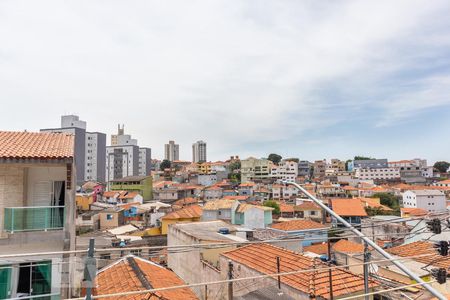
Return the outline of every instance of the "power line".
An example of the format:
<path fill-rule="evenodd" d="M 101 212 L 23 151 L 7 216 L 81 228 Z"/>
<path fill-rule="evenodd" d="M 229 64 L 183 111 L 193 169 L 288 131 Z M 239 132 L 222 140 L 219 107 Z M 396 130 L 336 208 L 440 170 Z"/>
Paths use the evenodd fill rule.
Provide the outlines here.
<path fill-rule="evenodd" d="M 286 276 L 304 273 L 332 270 L 340 270 L 346 272 L 350 272 L 342 268 L 346 268 L 356 266 L 361 266 L 366 264 L 370 264 L 391 261 L 391 262 L 398 261 L 404 261 L 409 260 L 414 258 L 418 258 L 428 256 L 428 254 L 422 254 L 417 256 L 405 257 L 401 257 L 390 259 L 375 260 L 368 262 L 364 262 L 360 263 L 329 267 L 312 268 L 293 271 L 285 272 L 274 273 L 252 276 L 237 278 L 216 281 L 196 283 L 173 286 L 166 287 L 153 289 L 108 294 L 97 295 L 93 297 L 93 299 L 102 298 L 106 298 L 120 296 L 136 295 L 146 293 L 153 293 L 162 291 L 186 288 L 198 287 L 206 285 L 213 285 L 226 283 L 233 282 L 239 282 L 248 280 L 252 280 L 268 278 L 274 278 L 274 279 L 278 276 Z M 66 300 L 82 300 L 85 298 L 81 297 L 79 298 L 71 298 Z M 354 275 L 356 276 L 361 278 L 361 275 Z"/>

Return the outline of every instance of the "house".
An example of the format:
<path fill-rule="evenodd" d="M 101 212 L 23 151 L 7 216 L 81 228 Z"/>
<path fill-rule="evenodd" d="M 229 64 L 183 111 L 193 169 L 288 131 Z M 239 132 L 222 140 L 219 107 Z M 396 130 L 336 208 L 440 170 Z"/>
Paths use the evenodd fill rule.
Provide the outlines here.
<path fill-rule="evenodd" d="M 370 209 L 374 211 L 379 211 L 386 214 L 391 213 L 394 211 L 389 207 L 381 204 L 380 202 L 380 198 L 367 198 L 361 197 L 363 198 L 356 198 L 360 200 L 363 205 L 365 209 Z"/>
<path fill-rule="evenodd" d="M 174 211 L 162 217 L 161 220 L 162 225 L 161 228 L 161 232 L 163 235 L 167 234 L 169 225 L 177 223 L 186 223 L 197 222 L 201 219 L 203 211 L 201 207 L 197 205 L 190 205 L 176 211 Z"/>
<path fill-rule="evenodd" d="M 218 199 L 222 198 L 223 194 L 223 189 L 217 186 L 212 186 L 205 188 L 203 192 L 203 199 L 206 200 Z"/>
<path fill-rule="evenodd" d="M 124 213 L 124 209 L 119 207 L 112 207 L 99 212 L 99 218 L 100 230 L 108 229 L 113 228 L 124 225 L 125 223 Z"/>
<path fill-rule="evenodd" d="M 102 199 L 104 202 L 111 203 L 117 203 L 118 201 L 118 196 L 120 195 L 120 191 L 104 191 L 102 195 Z"/>
<path fill-rule="evenodd" d="M 93 290 L 93 296 L 99 296 L 109 294 L 120 294 L 128 292 L 151 289 L 152 288 L 162 288 L 187 284 L 172 271 L 165 268 L 155 263 L 133 255 L 127 255 L 107 266 L 97 272 L 95 288 Z M 134 295 L 122 295 L 120 299 L 128 300 L 141 299 L 158 299 L 163 300 L 167 299 L 176 300 L 197 300 L 198 298 L 191 289 L 187 288 L 174 289 L 159 291 L 155 293 L 145 293 Z"/>
<path fill-rule="evenodd" d="M 343 199 L 335 198 L 330 200 L 332 210 L 346 220 L 346 221 L 355 226 L 359 226 L 362 219 L 368 217 L 368 216 L 363 205 L 359 199 Z M 332 221 L 334 227 L 341 227 L 344 225 L 337 221 L 333 216 Z"/>
<path fill-rule="evenodd" d="M 54 133 L 14 132 L 0 131 L 0 254 L 5 255 L 21 253 L 55 252 L 75 250 L 75 196 L 76 174 L 74 162 L 74 136 L 66 133 Z M 0 299 L 36 295 L 46 299 L 50 294 L 54 297 L 69 298 L 72 292 L 67 286 L 74 274 L 68 264 L 62 264 L 63 254 L 53 254 L 40 256 L 12 257 L 2 259 L 0 263 Z"/>
<path fill-rule="evenodd" d="M 437 190 L 408 190 L 403 193 L 402 204 L 404 208 L 420 208 L 425 210 L 429 212 L 434 212 L 445 211 L 447 210 L 447 206 L 445 194 L 441 191 Z"/>
<path fill-rule="evenodd" d="M 417 217 L 422 216 L 426 216 L 429 212 L 426 210 L 419 208 L 400 208 L 401 217 L 404 218 Z"/>
<path fill-rule="evenodd" d="M 153 195 L 152 178 L 151 176 L 130 176 L 119 179 L 110 180 L 109 183 L 110 187 L 109 187 L 111 191 L 118 191 L 138 192 L 142 196 L 144 201 L 149 201 L 153 199 Z"/>
<path fill-rule="evenodd" d="M 77 193 L 76 196 L 76 207 L 78 211 L 87 211 L 90 209 L 90 205 L 94 202 L 94 195 L 93 193 L 87 194 L 89 193 Z"/>
<path fill-rule="evenodd" d="M 282 201 L 278 202 L 278 203 L 280 211 L 280 217 L 285 218 L 294 218 L 295 214 L 294 207 L 294 205 L 288 204 L 283 201 L 281 202 Z"/>
<path fill-rule="evenodd" d="M 269 200 L 271 195 L 271 191 L 268 189 L 264 187 L 259 187 L 255 190 L 254 191 L 254 195 L 256 199 L 263 201 Z"/>
<path fill-rule="evenodd" d="M 231 222 L 232 216 L 232 207 L 238 200 L 222 199 L 215 200 L 209 201 L 203 206 L 203 210 L 202 221 L 222 220 L 226 220 Z"/>
<path fill-rule="evenodd" d="M 329 277 L 328 265 L 318 259 L 312 258 L 281 248 L 267 244 L 254 244 L 223 252 L 220 256 L 220 272 L 225 275 L 228 270 L 228 266 L 230 262 L 233 267 L 233 278 L 237 278 L 270 274 L 307 270 L 313 268 L 316 270 L 312 272 L 295 273 L 281 277 L 281 290 L 278 295 L 288 296 L 297 299 L 328 299 L 330 282 Z M 358 275 L 348 271 L 344 268 L 338 268 L 331 271 L 333 294 L 334 297 L 346 297 L 356 295 L 364 291 L 364 280 L 362 275 Z M 251 282 L 251 284 L 245 281 L 236 281 L 233 285 L 233 292 L 235 297 L 239 297 L 248 293 L 278 284 L 276 276 L 263 278 Z M 212 287 L 220 293 L 216 299 L 221 298 L 226 298 L 227 294 L 227 289 L 219 286 Z M 369 280 L 369 288 L 371 292 L 378 285 L 375 281 Z M 279 271 L 277 268 L 277 258 L 280 263 Z"/>
<path fill-rule="evenodd" d="M 333 253 L 334 259 L 338 265 L 347 265 L 349 260 L 349 257 L 362 254 L 364 251 L 364 245 L 362 244 L 353 242 L 345 239 L 341 239 L 332 246 Z"/>
<path fill-rule="evenodd" d="M 295 216 L 298 218 L 309 219 L 320 222 L 323 220 L 323 215 L 322 210 L 318 205 L 311 201 L 303 201 L 303 203 L 298 204 L 300 205 L 295 205 L 294 208 Z"/>
<path fill-rule="evenodd" d="M 189 248 L 190 251 L 168 251 L 168 267 L 172 270 L 186 282 L 193 284 L 198 283 L 224 279 L 219 269 L 219 257 L 220 253 L 236 248 L 237 245 L 232 244 L 219 247 L 199 247 Z M 174 224 L 169 227 L 167 236 L 168 246 L 176 246 L 178 247 L 203 244 L 232 243 L 247 242 L 246 238 L 238 236 L 239 233 L 234 225 L 230 225 L 223 221 L 218 220 L 214 221 Z M 210 285 L 206 292 L 203 286 L 191 288 L 200 299 L 219 299 L 217 292 L 214 288 L 215 285 Z M 207 292 L 207 297 L 204 296 Z"/>
<path fill-rule="evenodd" d="M 137 203 L 142 204 L 143 202 L 143 197 L 138 192 L 134 192 L 122 191 L 118 197 L 119 202 L 122 203 Z"/>
<path fill-rule="evenodd" d="M 257 187 L 255 183 L 253 182 L 242 182 L 238 187 L 238 194 L 241 196 L 252 196 L 254 192 L 254 191 Z"/>
<path fill-rule="evenodd" d="M 231 209 L 231 223 L 235 225 L 243 225 L 244 227 L 252 229 L 257 228 L 265 228 L 272 223 L 272 212 L 275 208 L 270 207 L 241 203 L 240 204 L 237 200 L 233 205 Z"/>
<path fill-rule="evenodd" d="M 328 231 L 329 227 L 320 223 L 310 220 L 291 220 L 273 224 L 270 228 L 281 231 L 286 233 L 290 236 L 296 236 L 305 238 L 300 243 L 304 246 L 308 246 L 314 243 L 326 242 L 328 237 Z"/>

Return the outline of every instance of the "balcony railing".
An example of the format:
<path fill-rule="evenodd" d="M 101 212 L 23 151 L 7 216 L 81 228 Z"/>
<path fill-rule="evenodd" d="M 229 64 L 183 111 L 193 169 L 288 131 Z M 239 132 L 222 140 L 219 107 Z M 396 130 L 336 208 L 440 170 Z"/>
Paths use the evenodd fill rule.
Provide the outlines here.
<path fill-rule="evenodd" d="M 64 225 L 65 213 L 64 206 L 40 206 L 38 207 L 13 207 L 4 209 L 4 230 L 8 232 L 38 231 L 57 230 L 63 229 Z"/>

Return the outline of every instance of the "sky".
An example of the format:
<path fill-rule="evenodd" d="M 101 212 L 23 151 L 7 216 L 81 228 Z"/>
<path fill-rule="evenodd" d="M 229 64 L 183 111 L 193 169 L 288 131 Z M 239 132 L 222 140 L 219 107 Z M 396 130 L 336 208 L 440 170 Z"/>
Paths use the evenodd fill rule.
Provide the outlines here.
<path fill-rule="evenodd" d="M 162 158 L 166 141 L 173 140 L 180 144 L 180 159 L 191 160 L 191 144 L 199 139 L 208 142 L 208 160 L 223 160 L 232 155 L 264 157 L 271 153 L 311 160 L 327 158 L 348 159 L 358 154 L 395 160 L 421 157 L 433 161 L 450 159 L 450 4 L 449 0 L 417 1 L 313 1 L 217 0 L 105 1 L 35 1 L 5 0 L 0 2 L 0 101 L 1 107 L 0 130 L 37 131 L 41 128 L 58 127 L 62 114 L 76 114 L 88 123 L 88 130 L 114 134 L 118 123 L 125 124 L 125 131 L 138 140 L 140 145 L 152 148 L 154 158 Z"/>

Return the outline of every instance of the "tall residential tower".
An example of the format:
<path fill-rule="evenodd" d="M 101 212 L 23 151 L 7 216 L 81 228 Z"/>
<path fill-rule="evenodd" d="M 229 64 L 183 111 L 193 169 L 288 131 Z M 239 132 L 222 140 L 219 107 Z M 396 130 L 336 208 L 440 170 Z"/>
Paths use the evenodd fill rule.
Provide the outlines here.
<path fill-rule="evenodd" d="M 207 147 L 206 142 L 202 141 L 198 141 L 192 145 L 192 153 L 193 157 L 192 160 L 194 163 L 202 162 L 206 162 L 207 160 Z"/>
<path fill-rule="evenodd" d="M 171 161 L 175 161 L 179 160 L 179 146 L 177 143 L 176 145 L 174 141 L 169 141 L 169 143 L 167 144 L 165 144 L 165 159 Z"/>

